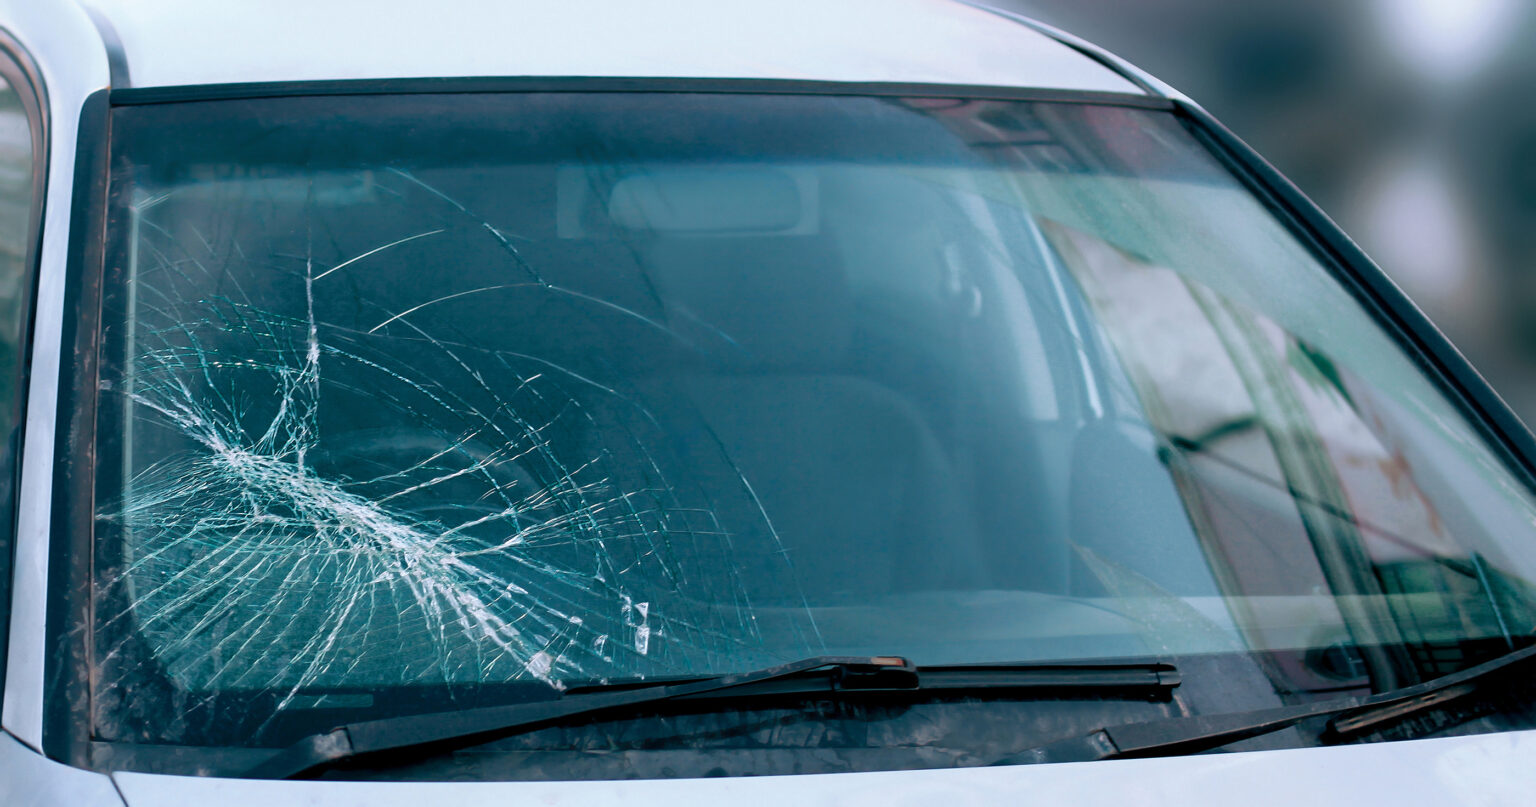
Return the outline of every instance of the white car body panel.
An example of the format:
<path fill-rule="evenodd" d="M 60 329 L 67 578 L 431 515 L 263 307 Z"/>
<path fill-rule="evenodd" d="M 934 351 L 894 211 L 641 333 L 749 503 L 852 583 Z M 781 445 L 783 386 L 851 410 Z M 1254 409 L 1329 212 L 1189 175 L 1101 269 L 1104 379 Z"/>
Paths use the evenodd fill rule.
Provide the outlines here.
<path fill-rule="evenodd" d="M 1141 90 L 1108 68 L 1027 27 L 1002 23 L 992 12 L 942 0 L 790 0 L 768 3 L 673 0 L 663 3 L 581 0 L 560 2 L 449 0 L 432 4 L 357 1 L 316 3 L 292 0 L 237 4 L 188 0 L 88 0 L 109 18 L 123 44 L 134 87 L 154 87 L 219 83 L 452 76 L 594 76 L 799 79 L 830 81 L 1026 86 L 1137 93 Z"/>
<path fill-rule="evenodd" d="M 0 26 L 12 32 L 36 59 L 46 86 L 50 118 L 49 164 L 33 337 L 33 352 L 27 408 L 13 573 L 12 602 L 3 708 L 3 728 L 33 748 L 41 748 L 45 607 L 54 460 L 53 455 L 64 289 L 79 113 L 87 96 L 108 86 L 109 66 L 99 36 L 85 11 L 66 3 L 40 3 L 33 0 L 0 0 Z"/>
<path fill-rule="evenodd" d="M 288 782 L 88 772 L 41 757 L 45 609 L 64 276 L 80 108 L 89 94 L 108 87 L 110 70 L 101 35 L 84 9 L 63 0 L 0 0 L 0 22 L 36 59 L 46 82 L 51 116 L 49 172 L 28 407 L 0 748 L 0 804 L 259 805 L 414 805 L 441 802 L 464 806 L 519 804 L 646 807 L 681 804 L 786 805 L 1029 804 L 1195 807 L 1204 805 L 1527 804 L 1536 799 L 1536 731 L 1368 745 L 1092 763 L 728 779 L 493 783 Z M 428 7 L 418 3 L 281 0 L 243 5 L 207 0 L 88 0 L 121 39 L 133 87 L 169 87 L 200 84 L 460 76 L 581 76 L 799 79 L 841 82 L 1022 86 L 1141 94 L 1137 84 L 1067 45 L 984 10 L 937 0 L 801 0 L 750 4 L 716 0 L 519 2 L 450 0 Z M 1157 91 L 1178 98 L 1171 88 L 1135 73 Z"/>
<path fill-rule="evenodd" d="M 49 805 L 67 805 L 71 807 L 105 807 L 122 804 L 122 799 L 109 776 L 68 766 L 43 756 L 6 733 L 0 733 L 0 803 L 9 807 L 25 807 Z"/>

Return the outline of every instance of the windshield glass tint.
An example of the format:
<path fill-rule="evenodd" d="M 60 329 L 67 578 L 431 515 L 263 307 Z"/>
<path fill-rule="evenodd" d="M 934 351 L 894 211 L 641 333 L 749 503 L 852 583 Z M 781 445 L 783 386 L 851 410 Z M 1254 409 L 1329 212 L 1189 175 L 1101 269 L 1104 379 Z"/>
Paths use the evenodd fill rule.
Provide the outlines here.
<path fill-rule="evenodd" d="M 574 684 L 739 671 L 818 654 L 902 655 L 919 664 L 1239 655 L 1253 674 L 1183 685 L 1255 688 L 1246 705 L 1399 686 L 1466 666 L 1519 645 L 1534 628 L 1531 494 L 1384 330 L 1168 112 L 1081 104 L 844 97 L 585 93 L 280 99 L 133 107 L 116 111 L 99 405 L 92 641 L 94 736 L 106 741 L 267 746 L 352 719 L 537 697 Z"/>

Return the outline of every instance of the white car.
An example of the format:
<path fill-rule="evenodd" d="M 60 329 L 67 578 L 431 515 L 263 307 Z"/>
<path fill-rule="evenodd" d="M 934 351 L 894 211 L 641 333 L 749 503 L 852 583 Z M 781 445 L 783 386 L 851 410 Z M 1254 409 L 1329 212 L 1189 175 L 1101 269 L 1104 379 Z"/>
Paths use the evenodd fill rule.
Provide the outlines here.
<path fill-rule="evenodd" d="M 1093 46 L 1000 10 L 937 0 L 718 2 L 0 0 L 0 641 L 4 644 L 0 803 L 89 805 L 894 804 L 996 805 L 1529 804 L 1536 789 L 1536 499 L 1533 437 L 1383 274 L 1290 185 L 1192 102 Z"/>

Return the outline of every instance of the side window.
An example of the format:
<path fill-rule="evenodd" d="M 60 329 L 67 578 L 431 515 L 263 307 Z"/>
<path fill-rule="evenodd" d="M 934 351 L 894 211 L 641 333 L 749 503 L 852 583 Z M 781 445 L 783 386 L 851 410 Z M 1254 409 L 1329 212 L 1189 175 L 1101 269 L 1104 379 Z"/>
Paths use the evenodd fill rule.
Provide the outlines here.
<path fill-rule="evenodd" d="M 34 281 L 42 183 L 41 153 L 43 146 L 41 108 L 20 66 L 0 52 L 0 650 L 4 649 L 10 616 L 12 559 L 25 380 L 25 350 Z M 0 652 L 0 681 L 4 674 L 5 652 Z"/>

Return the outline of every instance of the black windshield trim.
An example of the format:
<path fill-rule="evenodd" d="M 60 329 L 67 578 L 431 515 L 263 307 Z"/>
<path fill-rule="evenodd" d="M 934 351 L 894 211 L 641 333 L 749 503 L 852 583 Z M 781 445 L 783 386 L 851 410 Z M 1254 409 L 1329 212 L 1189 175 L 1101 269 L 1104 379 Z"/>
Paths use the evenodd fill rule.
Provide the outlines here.
<path fill-rule="evenodd" d="M 59 362 L 51 508 L 45 635 L 48 651 L 44 668 L 43 750 L 51 759 L 86 768 L 90 722 L 87 633 L 77 628 L 90 620 L 90 556 L 94 532 L 94 453 L 99 335 L 100 295 L 106 246 L 110 113 L 106 90 L 98 90 L 86 98 L 80 111 L 70 214 L 59 351 L 68 359 Z"/>
<path fill-rule="evenodd" d="M 1244 180 L 1265 190 L 1261 195 L 1277 209 L 1288 213 L 1281 219 L 1292 233 L 1307 235 L 1309 243 L 1321 242 L 1328 245 L 1326 266 L 1335 269 L 1331 274 L 1367 301 L 1376 321 L 1394 328 L 1410 356 L 1439 356 L 1441 347 L 1449 353 L 1450 370 L 1435 373 L 1443 388 L 1463 394 L 1450 396 L 1473 414 L 1472 422 L 1482 428 L 1503 432 L 1489 441 L 1525 459 L 1520 468 L 1525 471 L 1536 454 L 1525 448 L 1530 436 L 1517 420 L 1513 421 L 1526 438 L 1519 441 L 1504 430 L 1497 414 L 1508 411 L 1459 355 L 1372 263 L 1310 203 L 1263 161 L 1202 112 L 1193 107 L 1152 98 L 1129 96 L 1118 105 L 1160 109 L 1177 108 L 1181 117 L 1216 141 L 1213 150 L 1248 168 Z M 66 363 L 62 370 L 60 392 L 61 435 L 58 449 L 62 461 L 55 486 L 56 502 L 70 506 L 55 509 L 53 540 L 56 560 L 71 559 L 70 563 L 57 563 L 52 567 L 60 571 L 83 562 L 90 552 L 63 555 L 67 544 L 90 546 L 90 472 L 79 473 L 90 466 L 94 417 L 71 433 L 81 439 L 72 443 L 64 438 L 65 415 L 78 416 L 78 409 L 63 402 L 72 386 L 78 398 L 88 398 L 92 373 Z M 643 92 L 684 91 L 682 85 L 694 85 L 692 92 L 872 95 L 871 85 L 850 85 L 860 91 L 847 93 L 823 82 L 767 82 L 784 86 L 780 89 L 746 88 L 759 82 L 727 80 L 678 80 L 679 86 L 668 88 L 668 80 L 635 80 L 630 88 L 615 88 L 611 83 L 623 80 L 573 79 L 563 89 L 567 91 Z M 100 231 L 91 231 L 84 223 L 105 217 L 104 203 L 92 195 L 76 195 L 77 213 L 94 211 L 94 215 L 77 217 L 71 252 L 71 298 L 66 311 L 91 312 L 91 290 L 80 291 L 78 281 L 84 279 L 100 283 Z M 60 696 L 66 688 L 76 695 L 84 693 L 83 682 L 50 689 L 50 714 L 62 718 L 71 713 L 81 721 L 71 725 L 61 718 L 51 723 L 50 753 L 61 759 L 81 760 L 84 743 L 64 736 L 77 730 L 83 733 L 86 704 L 83 698 L 66 707 L 71 699 Z M 251 92 L 262 90 L 268 94 L 226 95 L 229 99 L 304 95 L 390 94 L 403 91 L 393 82 L 308 82 L 326 87 L 312 91 L 294 92 L 297 83 L 260 85 L 226 85 L 221 89 Z M 489 81 L 502 87 L 521 86 L 523 92 L 549 91 L 563 80 L 508 80 L 405 80 L 421 88 L 409 92 L 482 92 L 486 84 L 470 89 L 478 81 Z M 210 88 L 187 87 L 112 91 L 110 101 L 123 104 L 153 104 L 197 100 L 197 91 Z M 78 317 L 66 314 L 66 351 L 75 340 L 94 364 L 93 328 L 83 326 L 73 341 L 67 337 Z M 963 96 L 956 93 L 960 88 L 937 85 L 903 85 L 904 92 L 891 91 L 890 95 Z M 1114 105 L 1115 93 L 1061 93 L 1047 100 Z M 83 638 L 65 639 L 63 630 L 56 630 L 52 619 L 64 616 L 59 605 L 50 605 L 50 640 L 72 646 L 84 658 Z M 66 682 L 78 668 L 60 658 L 50 668 L 49 681 Z M 104 114 L 89 130 L 104 149 L 106 123 Z M 50 582 L 50 592 L 67 591 L 67 585 L 85 579 L 82 575 L 69 582 L 57 577 Z M 1470 404 L 1469 399 L 1491 398 L 1498 406 L 1497 412 Z M 82 123 L 81 167 L 87 165 L 87 127 Z M 1029 90 L 1013 90 L 1014 95 L 996 96 L 979 94 L 969 97 L 984 98 L 994 97 L 1031 98 Z M 93 253 L 86 257 L 84 244 L 89 237 Z M 823 89 L 792 89 L 789 85 L 807 85 Z M 106 100 L 106 93 L 101 93 L 92 102 Z M 75 753 L 65 753 L 69 748 L 82 749 Z M 573 89 L 590 81 L 584 90 Z M 1464 366 L 1466 375 L 1456 372 Z"/>
<path fill-rule="evenodd" d="M 237 83 L 113 89 L 109 98 L 114 106 L 145 105 L 196 101 L 306 96 L 520 92 L 604 92 L 827 95 L 887 97 L 935 97 L 1075 103 L 1171 110 L 1174 104 L 1165 98 L 1131 93 L 1065 90 L 1048 88 L 928 83 L 867 82 L 779 79 L 584 77 L 464 77 L 436 78 L 354 79 Z"/>

